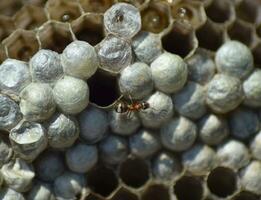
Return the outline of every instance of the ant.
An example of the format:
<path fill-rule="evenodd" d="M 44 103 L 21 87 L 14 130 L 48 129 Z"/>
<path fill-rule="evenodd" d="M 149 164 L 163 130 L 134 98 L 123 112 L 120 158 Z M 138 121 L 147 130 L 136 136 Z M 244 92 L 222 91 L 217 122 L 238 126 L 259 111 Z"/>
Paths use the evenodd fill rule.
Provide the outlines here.
<path fill-rule="evenodd" d="M 133 112 L 139 112 L 139 111 L 148 109 L 150 106 L 148 102 L 133 102 L 131 96 L 130 97 L 131 103 L 129 104 L 128 102 L 119 100 L 117 104 L 115 106 L 115 111 L 118 113 L 122 113 L 120 114 L 126 113 L 128 117 Z"/>

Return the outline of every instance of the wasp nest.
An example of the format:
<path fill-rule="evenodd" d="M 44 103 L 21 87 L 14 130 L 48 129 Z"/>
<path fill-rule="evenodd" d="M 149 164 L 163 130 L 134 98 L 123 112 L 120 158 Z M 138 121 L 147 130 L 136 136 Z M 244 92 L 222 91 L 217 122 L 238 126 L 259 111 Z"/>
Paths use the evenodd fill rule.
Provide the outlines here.
<path fill-rule="evenodd" d="M 0 199 L 37 200 L 216 200 L 258 200 L 261 196 L 261 24 L 260 12 L 261 6 L 260 0 L 94 0 L 14 0 L 0 2 L 0 195 Z"/>

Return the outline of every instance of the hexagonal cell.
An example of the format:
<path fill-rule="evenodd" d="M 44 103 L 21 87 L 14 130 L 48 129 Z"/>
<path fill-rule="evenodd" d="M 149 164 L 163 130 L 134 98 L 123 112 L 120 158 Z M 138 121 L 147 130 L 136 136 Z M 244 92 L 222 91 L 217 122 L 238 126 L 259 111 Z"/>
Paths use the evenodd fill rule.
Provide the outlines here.
<path fill-rule="evenodd" d="M 46 11 L 48 12 L 49 18 L 55 20 L 63 22 L 70 22 L 78 18 L 81 14 L 81 12 L 79 4 L 78 5 L 77 1 L 71 0 L 49 0 L 46 5 Z"/>
<path fill-rule="evenodd" d="M 233 40 L 236 40 L 240 41 L 250 47 L 253 45 L 254 41 L 255 32 L 254 27 L 240 20 L 236 20 L 230 28 L 229 26 L 228 33 L 229 37 Z"/>
<path fill-rule="evenodd" d="M 232 1 L 224 0 L 213 0 L 210 5 L 206 8 L 206 13 L 209 18 L 213 21 L 217 23 L 227 23 L 231 21 L 232 21 L 235 16 L 235 14 L 233 6 L 234 5 L 230 2 Z"/>
<path fill-rule="evenodd" d="M 178 20 L 184 20 L 189 21 L 186 23 L 189 23 L 195 29 L 199 28 L 201 26 L 205 23 L 207 18 L 206 15 L 203 5 L 203 3 L 197 1 L 185 0 L 183 1 L 181 1 L 178 5 L 174 4 L 171 8 L 172 13 L 173 17 L 177 19 Z"/>
<path fill-rule="evenodd" d="M 154 1 L 150 3 L 148 7 L 141 11 L 142 23 L 142 28 L 143 30 L 155 33 L 159 33 L 161 32 L 169 26 L 171 22 L 171 16 L 170 9 L 169 5 L 164 2 L 160 1 Z"/>
<path fill-rule="evenodd" d="M 120 188 L 113 196 L 110 200 L 139 200 L 138 196 L 127 189 L 125 188 Z"/>
<path fill-rule="evenodd" d="M 8 57 L 24 61 L 28 61 L 39 49 L 39 46 L 38 41 L 36 37 L 35 32 L 18 29 L 18 30 L 14 32 L 7 38 L 2 42 L 3 44 L 7 49 Z"/>
<path fill-rule="evenodd" d="M 107 168 L 103 166 L 98 166 L 94 168 L 87 174 L 87 181 L 90 188 L 93 192 L 105 197 L 109 196 L 113 191 L 115 191 L 118 186 L 118 180 L 116 175 L 112 169 Z"/>
<path fill-rule="evenodd" d="M 137 158 L 129 158 L 123 162 L 120 167 L 120 170 L 119 175 L 124 184 L 125 184 L 128 186 L 135 188 L 139 188 L 145 185 L 147 181 L 148 181 L 150 176 L 149 173 L 149 168 L 147 164 L 144 160 Z"/>
<path fill-rule="evenodd" d="M 162 184 L 154 184 L 149 186 L 148 186 L 141 196 L 141 200 L 170 200 L 169 188 Z"/>
<path fill-rule="evenodd" d="M 19 0 L 4 0 L 0 1 L 0 15 L 11 16 L 13 16 L 23 5 L 21 1 Z"/>
<path fill-rule="evenodd" d="M 255 65 L 261 67 L 261 42 L 260 42 L 255 46 L 256 47 L 252 49 L 252 52 L 254 57 L 254 61 Z"/>
<path fill-rule="evenodd" d="M 47 18 L 45 14 L 44 9 L 36 6 L 31 5 L 27 5 L 22 8 L 22 9 L 18 11 L 14 17 L 14 21 L 17 28 L 25 29 L 27 30 L 31 30 L 38 27 L 44 23 L 46 20 L 47 22 Z"/>
<path fill-rule="evenodd" d="M 50 22 L 45 23 L 42 27 L 40 27 L 37 33 L 41 44 L 41 48 L 44 49 L 49 49 L 57 52 L 60 53 L 64 50 L 67 45 L 73 41 L 73 37 L 70 31 L 69 24 L 50 21 Z"/>
<path fill-rule="evenodd" d="M 90 13 L 85 14 L 87 15 L 82 16 L 73 22 L 72 23 L 72 29 L 75 35 L 78 40 L 82 40 L 87 42 L 94 46 L 95 45 L 99 43 L 104 37 L 103 24 L 103 19 L 102 15 Z"/>
<path fill-rule="evenodd" d="M 211 193 L 218 197 L 224 198 L 227 197 L 231 196 L 237 189 L 237 176 L 235 172 L 231 169 L 224 167 L 218 167 L 213 170 L 210 173 L 207 178 L 207 185 Z"/>
<path fill-rule="evenodd" d="M 87 12 L 104 13 L 107 9 L 113 5 L 114 1 L 112 0 L 79 0 L 79 2 L 84 11 Z"/>
<path fill-rule="evenodd" d="M 260 200 L 258 196 L 250 192 L 245 191 L 241 191 L 240 193 L 235 196 L 232 200 Z"/>
<path fill-rule="evenodd" d="M 6 16 L 0 16 L 0 42 L 7 37 L 15 30 L 15 26 L 13 21 L 12 18 L 10 18 Z"/>
<path fill-rule="evenodd" d="M 87 82 L 90 90 L 90 102 L 95 104 L 100 107 L 105 107 L 109 106 L 115 102 L 120 96 L 118 89 L 117 79 L 116 76 L 113 76 L 101 69 L 98 69 L 94 75 L 90 78 L 89 78 Z"/>
<path fill-rule="evenodd" d="M 174 23 L 173 29 L 167 34 L 164 37 L 163 35 L 162 42 L 163 48 L 167 51 L 172 53 L 177 54 L 184 58 L 190 56 L 198 46 L 197 39 L 195 36 L 195 32 L 191 29 L 187 29 L 182 26 L 182 24 L 178 23 Z"/>
<path fill-rule="evenodd" d="M 208 20 L 203 26 L 196 31 L 196 35 L 199 42 L 199 46 L 206 49 L 213 51 L 216 51 L 223 43 L 225 37 L 224 35 L 223 28 L 222 26 L 218 26 Z M 210 40 L 208 36 L 212 36 Z"/>
<path fill-rule="evenodd" d="M 244 20 L 248 22 L 253 23 L 257 22 L 258 13 L 260 8 L 260 1 L 258 0 L 242 0 L 240 4 L 236 7 L 236 13 L 238 18 Z"/>
<path fill-rule="evenodd" d="M 176 182 L 173 189 L 174 189 L 174 192 L 177 197 L 178 200 L 192 200 L 190 199 L 196 200 L 200 200 L 202 199 L 204 195 L 204 191 L 203 182 L 199 177 L 187 176 L 183 176 Z M 188 191 L 189 188 L 189 193 Z"/>

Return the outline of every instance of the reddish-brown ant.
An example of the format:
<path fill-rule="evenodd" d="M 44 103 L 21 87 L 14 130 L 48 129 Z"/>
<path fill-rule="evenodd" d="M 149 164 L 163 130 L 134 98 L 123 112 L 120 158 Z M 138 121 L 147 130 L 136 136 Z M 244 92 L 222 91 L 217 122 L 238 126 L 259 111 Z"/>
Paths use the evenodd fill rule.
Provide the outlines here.
<path fill-rule="evenodd" d="M 126 101 L 119 100 L 115 107 L 115 111 L 118 113 L 126 113 L 128 117 L 133 112 L 139 112 L 139 111 L 148 109 L 150 106 L 148 102 L 133 102 L 130 96 L 131 103 L 129 103 Z"/>

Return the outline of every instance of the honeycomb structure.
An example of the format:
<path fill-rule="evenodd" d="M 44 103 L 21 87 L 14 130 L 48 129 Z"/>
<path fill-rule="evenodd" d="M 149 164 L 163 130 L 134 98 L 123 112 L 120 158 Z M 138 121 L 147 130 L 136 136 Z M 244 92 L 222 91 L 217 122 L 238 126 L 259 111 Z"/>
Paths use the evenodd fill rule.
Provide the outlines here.
<path fill-rule="evenodd" d="M 175 126 L 185 126 L 191 134 L 196 128 L 196 135 L 191 145 L 183 150 L 174 150 L 166 147 L 160 139 L 160 125 L 156 128 L 134 116 L 125 127 L 118 127 L 113 125 L 114 121 L 121 120 L 117 114 L 110 113 L 122 95 L 117 85 L 118 75 L 100 68 L 87 80 L 91 105 L 87 108 L 87 112 L 94 112 L 89 118 L 97 114 L 101 120 L 104 113 L 114 119 L 109 126 L 111 130 L 106 130 L 107 136 L 92 140 L 87 135 L 79 137 L 74 144 L 70 146 L 71 156 L 66 147 L 58 150 L 52 147 L 45 148 L 33 162 L 16 159 L 11 147 L 7 131 L 0 131 L 0 164 L 4 164 L 1 169 L 0 180 L 0 198 L 7 200 L 12 199 L 12 194 L 17 199 L 42 199 L 46 200 L 61 199 L 100 200 L 261 200 L 261 113 L 260 106 L 252 107 L 245 101 L 227 113 L 218 113 L 209 108 L 205 108 L 205 99 L 201 113 L 193 108 L 189 111 L 198 113 L 193 116 L 175 107 L 174 119 L 170 123 L 169 127 Z M 222 45 L 231 40 L 236 40 L 246 45 L 252 52 L 254 59 L 254 66 L 257 71 L 261 66 L 261 1 L 257 0 L 94 0 L 14 0 L 0 2 L 0 63 L 4 63 L 7 58 L 29 62 L 34 55 L 42 49 L 48 49 L 61 54 L 71 42 L 79 40 L 87 42 L 97 49 L 108 33 L 104 28 L 103 17 L 106 10 L 116 3 L 123 2 L 129 3 L 138 8 L 141 14 L 142 25 L 141 30 L 154 34 L 157 39 L 161 41 L 161 52 L 167 52 L 180 56 L 188 65 L 188 82 L 181 88 L 199 92 L 196 96 L 207 92 L 207 88 L 218 72 L 215 61 L 216 53 Z M 68 160 L 72 160 L 74 148 L 86 148 L 79 147 L 82 143 L 97 146 L 99 159 L 95 165 L 90 167 L 87 173 L 80 173 L 67 164 Z M 12 173 L 19 173 L 12 178 L 22 178 L 23 186 L 18 186 L 7 178 Z M 250 136 L 240 137 L 240 123 L 247 123 L 247 130 L 241 131 L 252 132 Z M 141 137 L 142 142 L 138 146 L 136 151 L 131 142 L 135 140 L 134 136 Z M 203 133 L 213 130 L 220 134 L 206 139 Z M 178 92 L 171 96 L 174 103 L 183 94 Z M 71 189 L 75 194 L 73 198 L 66 198 L 67 191 Z M 81 119 L 81 113 L 74 118 L 66 119 L 71 122 Z M 93 152 L 87 148 L 85 152 L 92 160 Z M 111 153 L 120 160 L 112 164 Z M 56 116 L 54 120 L 64 120 L 65 116 Z M 108 153 L 105 148 L 114 148 L 120 148 Z M 112 146 L 107 147 L 106 143 L 109 138 Z M 162 172 L 170 173 L 168 177 L 163 177 Z M 202 70 L 196 69 L 198 65 L 202 66 Z M 144 149 L 149 145 L 149 153 Z M 160 92 L 152 95 L 165 95 Z M 189 98 L 196 98 L 193 93 Z M 150 95 L 156 91 L 149 91 Z M 35 171 L 35 177 L 31 174 Z"/>

